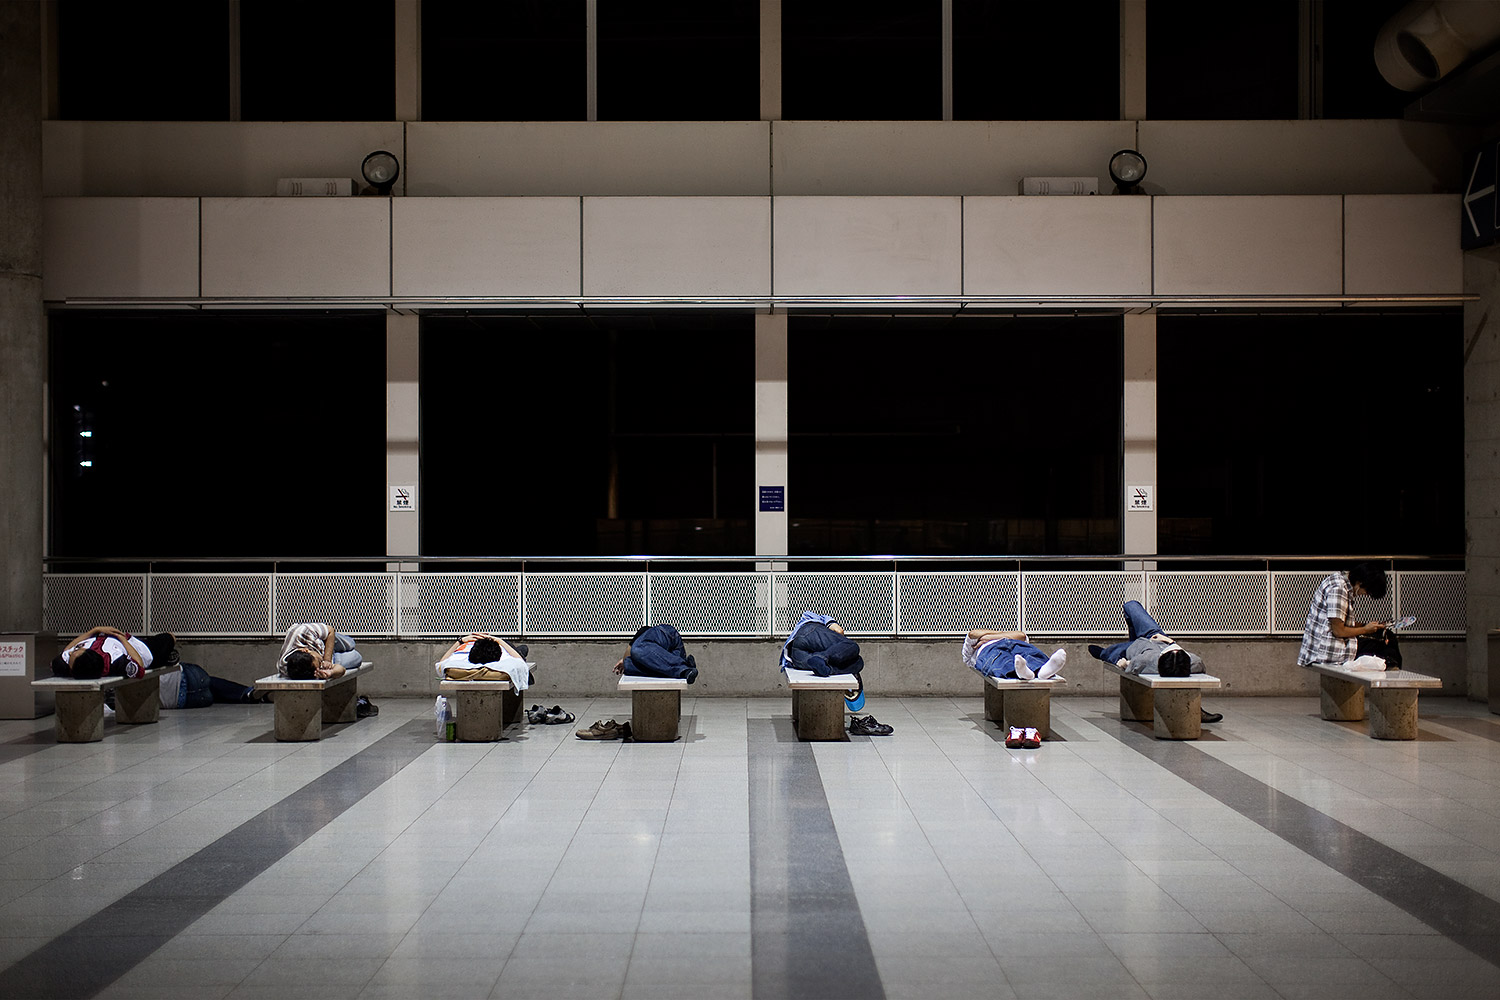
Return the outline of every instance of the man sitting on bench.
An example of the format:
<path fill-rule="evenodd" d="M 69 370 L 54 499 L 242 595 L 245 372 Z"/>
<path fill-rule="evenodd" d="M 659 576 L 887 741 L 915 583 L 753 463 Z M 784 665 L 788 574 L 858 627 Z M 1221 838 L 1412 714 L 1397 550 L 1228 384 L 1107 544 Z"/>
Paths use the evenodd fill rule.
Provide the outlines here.
<path fill-rule="evenodd" d="M 1104 647 L 1089 644 L 1088 651 L 1097 658 L 1135 674 L 1185 677 L 1192 673 L 1206 673 L 1204 663 L 1199 655 L 1185 650 L 1165 632 L 1137 600 L 1126 601 L 1123 608 L 1129 636 L 1127 640 Z M 1222 714 L 1200 709 L 1202 723 L 1221 722 Z"/>
<path fill-rule="evenodd" d="M 1378 600 L 1384 599 L 1387 589 L 1387 576 L 1381 564 L 1366 561 L 1355 564 L 1347 570 L 1331 574 L 1320 583 L 1312 600 L 1297 661 L 1299 665 L 1308 666 L 1314 664 L 1341 666 L 1357 659 L 1357 637 L 1378 632 L 1388 624 L 1384 622 L 1358 622 L 1352 617 L 1350 604 L 1353 597 L 1363 594 Z M 1385 669 L 1383 661 L 1377 669 Z"/>
<path fill-rule="evenodd" d="M 96 626 L 73 640 L 51 663 L 54 676 L 86 680 L 110 676 L 137 677 L 154 664 L 165 666 L 178 662 L 174 636 L 169 633 L 138 637 L 109 626 Z"/>
<path fill-rule="evenodd" d="M 1066 650 L 1059 648 L 1049 655 L 1028 642 L 1026 633 L 976 629 L 970 631 L 965 638 L 961 654 L 964 663 L 984 675 L 999 678 L 1036 679 L 1047 680 L 1056 676 L 1066 663 Z"/>
<path fill-rule="evenodd" d="M 356 649 L 353 640 L 338 632 L 328 623 L 305 623 L 292 626 L 288 631 L 278 664 L 278 671 L 281 676 L 296 680 L 316 679 L 325 680 L 340 677 L 349 669 L 356 668 L 363 662 L 362 654 Z"/>

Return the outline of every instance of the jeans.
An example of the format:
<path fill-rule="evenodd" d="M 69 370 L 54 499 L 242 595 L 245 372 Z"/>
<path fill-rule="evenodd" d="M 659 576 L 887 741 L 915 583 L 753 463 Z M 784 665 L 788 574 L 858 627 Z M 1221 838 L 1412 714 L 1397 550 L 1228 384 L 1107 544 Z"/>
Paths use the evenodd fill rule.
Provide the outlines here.
<path fill-rule="evenodd" d="M 622 668 L 625 675 L 686 679 L 691 684 L 696 680 L 698 673 L 694 658 L 686 653 L 680 634 L 670 626 L 650 626 L 637 633 L 623 662 Z"/>
<path fill-rule="evenodd" d="M 822 624 L 810 622 L 799 627 L 792 637 L 786 650 L 793 667 L 810 671 L 819 676 L 831 676 L 835 674 L 856 674 L 862 671 L 864 664 L 857 644 Z"/>
<path fill-rule="evenodd" d="M 334 653 L 332 658 L 334 663 L 347 669 L 359 668 L 363 661 L 362 655 L 355 647 L 354 641 L 342 633 L 335 633 Z"/>
<path fill-rule="evenodd" d="M 195 708 L 206 707 L 216 702 L 225 703 L 245 703 L 253 689 L 222 678 L 212 677 L 199 665 L 182 662 L 178 708 Z"/>
<path fill-rule="evenodd" d="M 997 639 L 984 646 L 975 659 L 975 669 L 984 675 L 1000 678 L 1015 678 L 1015 656 L 1020 655 L 1035 674 L 1048 660 L 1048 654 L 1024 640 Z"/>

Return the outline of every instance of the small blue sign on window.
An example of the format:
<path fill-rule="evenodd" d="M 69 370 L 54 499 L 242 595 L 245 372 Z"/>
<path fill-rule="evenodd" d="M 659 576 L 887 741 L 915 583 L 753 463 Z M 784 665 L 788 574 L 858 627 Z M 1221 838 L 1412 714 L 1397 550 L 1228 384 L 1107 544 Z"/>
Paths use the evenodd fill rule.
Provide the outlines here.
<path fill-rule="evenodd" d="M 785 486 L 759 486 L 759 512 L 780 512 L 785 510 Z"/>

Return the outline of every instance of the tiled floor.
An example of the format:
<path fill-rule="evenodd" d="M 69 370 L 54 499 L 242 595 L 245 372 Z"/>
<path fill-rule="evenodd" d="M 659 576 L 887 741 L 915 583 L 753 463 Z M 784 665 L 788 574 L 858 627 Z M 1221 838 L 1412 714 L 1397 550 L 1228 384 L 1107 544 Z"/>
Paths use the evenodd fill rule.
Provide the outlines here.
<path fill-rule="evenodd" d="M 102 744 L 55 745 L 49 720 L 0 722 L 0 997 L 461 998 L 968 997 L 999 998 L 1485 998 L 1500 997 L 1500 717 L 1469 701 L 1426 698 L 1418 742 L 1373 742 L 1360 725 L 1321 722 L 1315 699 L 1216 699 L 1227 718 L 1195 743 L 1163 743 L 1118 718 L 1113 698 L 1054 698 L 1055 741 L 1036 751 L 1008 751 L 975 699 L 871 699 L 870 710 L 896 734 L 838 744 L 800 744 L 791 736 L 786 700 L 683 699 L 685 739 L 671 745 L 576 741 L 572 726 L 511 729 L 508 741 L 479 745 L 435 743 L 429 702 L 385 700 L 380 716 L 333 730 L 321 744 L 276 744 L 263 705 L 171 712 L 155 727 L 108 727 Z M 579 722 L 629 717 L 627 700 L 567 703 Z"/>

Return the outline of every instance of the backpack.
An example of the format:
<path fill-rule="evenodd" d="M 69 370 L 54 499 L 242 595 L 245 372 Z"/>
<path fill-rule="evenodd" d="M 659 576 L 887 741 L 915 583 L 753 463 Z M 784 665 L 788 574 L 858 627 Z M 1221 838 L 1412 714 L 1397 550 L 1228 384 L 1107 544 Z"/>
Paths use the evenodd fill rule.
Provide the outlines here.
<path fill-rule="evenodd" d="M 1402 666 L 1402 658 L 1396 633 L 1386 627 L 1375 633 L 1357 636 L 1356 656 L 1373 655 L 1386 661 L 1388 670 L 1399 670 Z"/>

